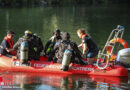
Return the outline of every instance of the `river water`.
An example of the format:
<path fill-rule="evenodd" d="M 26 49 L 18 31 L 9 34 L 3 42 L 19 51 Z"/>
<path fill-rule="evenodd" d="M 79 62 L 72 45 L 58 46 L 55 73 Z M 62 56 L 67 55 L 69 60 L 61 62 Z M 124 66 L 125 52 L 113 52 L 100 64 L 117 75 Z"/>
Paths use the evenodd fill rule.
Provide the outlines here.
<path fill-rule="evenodd" d="M 102 49 L 108 37 L 112 30 L 116 28 L 117 25 L 123 25 L 125 28 L 125 32 L 123 37 L 127 42 L 129 45 L 130 43 L 130 10 L 129 11 L 130 6 L 127 4 L 105 4 L 101 5 L 86 5 L 88 6 L 83 5 L 75 6 L 76 5 L 69 6 L 71 5 L 65 6 L 59 6 L 37 7 L 33 7 L 29 8 L 25 7 L 19 8 L 0 8 L 0 41 L 3 41 L 2 40 L 6 34 L 6 30 L 11 30 L 15 31 L 15 36 L 14 41 L 16 42 L 17 41 L 19 37 L 23 36 L 25 30 L 30 30 L 34 33 L 38 33 L 42 40 L 44 45 L 47 41 L 52 35 L 54 30 L 58 28 L 62 31 L 65 32 L 69 32 L 71 35 L 71 39 L 75 41 L 79 44 L 80 44 L 80 40 L 77 36 L 76 33 L 77 29 L 81 28 L 85 28 L 87 33 L 92 37 L 95 42 L 96 42 L 100 49 Z M 82 75 L 68 76 L 45 74 L 22 73 L 11 73 L 7 72 L 5 73 L 1 73 L 0 78 L 1 89 L 2 88 L 14 88 L 24 90 L 89 90 L 87 89 L 94 90 L 101 90 L 111 90 L 109 89 L 116 90 L 128 90 L 130 89 L 129 85 L 129 81 L 128 77 L 118 78 L 120 77 L 114 77 L 86 76 Z"/>

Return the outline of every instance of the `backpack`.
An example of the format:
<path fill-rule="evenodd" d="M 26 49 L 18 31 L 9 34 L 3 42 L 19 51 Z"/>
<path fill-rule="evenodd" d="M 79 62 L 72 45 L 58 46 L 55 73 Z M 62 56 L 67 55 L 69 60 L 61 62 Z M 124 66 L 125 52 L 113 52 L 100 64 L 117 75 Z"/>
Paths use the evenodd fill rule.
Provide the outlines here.
<path fill-rule="evenodd" d="M 68 50 L 73 51 L 73 49 L 72 45 L 70 41 L 61 41 L 60 46 L 59 44 L 59 48 L 55 54 L 55 55 L 58 60 L 57 62 L 62 62 L 63 56 L 66 49 L 70 49 Z"/>

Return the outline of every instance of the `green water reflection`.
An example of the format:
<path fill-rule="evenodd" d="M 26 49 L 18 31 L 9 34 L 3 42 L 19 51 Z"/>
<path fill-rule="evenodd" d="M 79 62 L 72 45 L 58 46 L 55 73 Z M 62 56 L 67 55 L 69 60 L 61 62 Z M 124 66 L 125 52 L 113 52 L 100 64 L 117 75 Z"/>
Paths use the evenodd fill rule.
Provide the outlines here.
<path fill-rule="evenodd" d="M 74 6 L 54 7 L 44 7 L 24 8 L 0 8 L 0 33 L 1 33 L 0 37 L 0 41 L 1 41 L 6 33 L 7 30 L 11 29 L 15 31 L 16 33 L 15 41 L 21 36 L 22 36 L 24 31 L 28 29 L 35 33 L 38 33 L 41 37 L 44 44 L 50 37 L 55 29 L 58 28 L 62 30 L 60 31 L 65 31 L 70 33 L 71 34 L 71 38 L 77 42 L 80 43 L 80 39 L 78 38 L 76 34 L 76 30 L 79 28 L 83 28 L 87 29 L 87 33 L 95 40 L 100 48 L 102 48 L 104 45 L 112 29 L 116 28 L 117 24 L 124 25 L 126 29 L 124 37 L 126 41 L 130 44 L 129 38 L 130 39 L 129 33 L 130 25 L 129 27 L 130 20 L 129 15 L 130 17 L 129 6 L 127 5 L 101 5 L 97 6 L 91 5 L 93 6 Z"/>

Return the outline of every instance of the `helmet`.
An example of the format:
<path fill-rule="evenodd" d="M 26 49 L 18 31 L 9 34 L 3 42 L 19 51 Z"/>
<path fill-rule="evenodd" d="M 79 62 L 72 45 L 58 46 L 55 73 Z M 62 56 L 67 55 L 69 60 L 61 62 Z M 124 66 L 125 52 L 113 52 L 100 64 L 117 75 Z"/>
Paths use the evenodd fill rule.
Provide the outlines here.
<path fill-rule="evenodd" d="M 27 30 L 26 29 L 25 34 L 30 34 L 31 36 L 32 32 L 28 30 Z"/>
<path fill-rule="evenodd" d="M 60 34 L 60 30 L 58 29 L 56 29 L 53 34 L 57 34 L 55 33 Z"/>
<path fill-rule="evenodd" d="M 26 30 L 25 33 L 25 37 L 28 38 L 32 37 L 32 32 L 28 30 Z"/>
<path fill-rule="evenodd" d="M 60 33 L 60 29 L 56 29 L 55 32 Z"/>

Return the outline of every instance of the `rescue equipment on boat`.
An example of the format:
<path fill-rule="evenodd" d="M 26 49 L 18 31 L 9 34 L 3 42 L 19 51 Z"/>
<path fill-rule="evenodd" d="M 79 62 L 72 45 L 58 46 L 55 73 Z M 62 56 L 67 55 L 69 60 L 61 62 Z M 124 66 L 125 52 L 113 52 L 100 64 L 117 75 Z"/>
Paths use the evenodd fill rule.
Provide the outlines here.
<path fill-rule="evenodd" d="M 21 59 L 23 63 L 24 62 L 28 60 L 28 42 L 27 41 L 23 41 L 20 48 L 20 61 Z"/>
<path fill-rule="evenodd" d="M 109 62 L 115 60 L 116 59 L 116 55 L 113 54 L 113 53 L 116 43 L 118 43 L 122 44 L 124 48 L 128 48 L 128 44 L 122 39 L 124 32 L 124 27 L 120 25 L 118 25 L 116 29 L 112 30 L 112 31 L 109 36 L 107 41 L 102 51 L 99 51 L 98 56 L 97 62 L 96 65 L 99 69 L 106 69 L 108 66 Z M 102 64 L 103 62 L 103 66 Z"/>
<path fill-rule="evenodd" d="M 64 71 L 67 71 L 69 67 L 70 62 L 72 53 L 69 49 L 66 49 L 64 53 L 63 59 L 62 62 L 62 68 L 60 68 Z"/>
<path fill-rule="evenodd" d="M 120 43 L 124 48 L 128 48 L 128 45 L 126 41 L 121 38 L 116 38 L 118 39 L 115 38 L 111 40 L 110 39 L 110 43 Z"/>
<path fill-rule="evenodd" d="M 128 48 L 128 45 L 126 41 L 121 38 L 116 38 L 118 39 L 114 38 L 112 40 L 111 39 L 109 43 L 111 44 L 112 43 L 117 43 L 121 44 L 124 48 Z M 106 45 L 107 54 L 110 54 L 112 50 L 111 51 L 112 47 L 113 46 L 109 45 L 107 47 Z M 112 61 L 116 59 L 116 55 L 115 54 L 111 54 L 113 55 L 111 56 L 110 61 Z"/>

